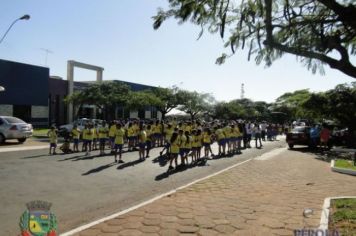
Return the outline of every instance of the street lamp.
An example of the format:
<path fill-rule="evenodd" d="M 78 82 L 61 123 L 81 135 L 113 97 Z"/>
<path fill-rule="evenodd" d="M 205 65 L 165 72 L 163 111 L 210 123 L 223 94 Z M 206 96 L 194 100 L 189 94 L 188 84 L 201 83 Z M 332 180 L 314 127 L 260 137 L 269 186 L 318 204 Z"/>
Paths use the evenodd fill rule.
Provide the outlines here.
<path fill-rule="evenodd" d="M 5 88 L 1 86 L 0 87 L 0 92 L 5 91 Z"/>
<path fill-rule="evenodd" d="M 27 15 L 24 15 L 21 17 L 17 19 L 12 23 L 3 36 L 0 41 L 0 45 L 1 44 L 8 33 L 12 27 L 17 21 L 22 20 L 28 20 L 30 19 L 30 15 L 26 14 Z"/>

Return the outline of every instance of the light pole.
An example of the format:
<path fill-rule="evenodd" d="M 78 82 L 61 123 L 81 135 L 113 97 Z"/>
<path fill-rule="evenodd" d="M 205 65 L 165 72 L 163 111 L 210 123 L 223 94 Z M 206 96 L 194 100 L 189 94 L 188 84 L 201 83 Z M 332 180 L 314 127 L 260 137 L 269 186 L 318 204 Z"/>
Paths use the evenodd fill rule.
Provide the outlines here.
<path fill-rule="evenodd" d="M 22 20 L 28 20 L 30 19 L 30 15 L 26 14 L 19 18 L 14 21 L 13 22 L 9 27 L 3 36 L 0 41 L 0 45 L 1 44 L 8 33 L 12 27 L 17 21 Z"/>
<path fill-rule="evenodd" d="M 1 86 L 0 87 L 0 92 L 5 91 L 5 88 Z"/>

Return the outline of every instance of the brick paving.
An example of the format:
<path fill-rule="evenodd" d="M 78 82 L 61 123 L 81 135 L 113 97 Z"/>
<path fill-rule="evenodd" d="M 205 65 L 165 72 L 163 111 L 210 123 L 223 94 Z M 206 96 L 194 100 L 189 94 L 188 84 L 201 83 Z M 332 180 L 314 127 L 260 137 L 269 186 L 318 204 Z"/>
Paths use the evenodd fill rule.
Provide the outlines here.
<path fill-rule="evenodd" d="M 164 198 L 108 221 L 99 224 L 77 234 L 82 236 L 97 235 L 109 236 L 114 235 L 214 235 L 293 235 L 294 229 L 309 228 L 317 228 L 319 224 L 323 202 L 326 197 L 345 195 L 356 195 L 356 181 L 355 177 L 332 172 L 330 168 L 330 163 L 319 160 L 312 154 L 286 150 L 271 159 L 265 160 L 253 160 L 230 170 L 190 186 Z M 315 212 L 308 218 L 303 217 L 304 208 L 311 208 Z"/>

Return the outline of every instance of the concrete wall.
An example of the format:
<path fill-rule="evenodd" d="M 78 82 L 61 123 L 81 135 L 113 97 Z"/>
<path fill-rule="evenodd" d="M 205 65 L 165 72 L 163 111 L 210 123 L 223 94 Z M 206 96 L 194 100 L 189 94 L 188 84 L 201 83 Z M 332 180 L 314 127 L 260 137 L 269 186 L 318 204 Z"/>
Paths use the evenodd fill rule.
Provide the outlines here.
<path fill-rule="evenodd" d="M 3 116 L 13 116 L 13 106 L 11 105 L 4 105 L 0 104 L 0 115 Z"/>
<path fill-rule="evenodd" d="M 146 119 L 150 119 L 152 114 L 151 115 L 151 111 L 145 111 L 145 117 Z"/>
<path fill-rule="evenodd" d="M 49 112 L 49 111 L 47 106 L 32 106 L 31 111 L 31 117 L 34 118 L 48 118 Z"/>
<path fill-rule="evenodd" d="M 138 111 L 130 111 L 130 118 L 138 118 Z"/>

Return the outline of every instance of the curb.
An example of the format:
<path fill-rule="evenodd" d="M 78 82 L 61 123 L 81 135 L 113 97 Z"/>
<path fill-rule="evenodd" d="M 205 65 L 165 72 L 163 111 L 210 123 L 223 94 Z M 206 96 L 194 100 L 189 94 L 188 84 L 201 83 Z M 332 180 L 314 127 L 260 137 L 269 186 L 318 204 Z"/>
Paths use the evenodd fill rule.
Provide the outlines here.
<path fill-rule="evenodd" d="M 331 163 L 331 169 L 332 171 L 341 173 L 346 174 L 352 175 L 356 176 L 356 171 L 354 170 L 347 169 L 343 168 L 335 167 L 335 160 L 332 160 Z"/>
<path fill-rule="evenodd" d="M 338 199 L 352 198 L 356 198 L 356 196 L 342 196 L 340 197 L 333 197 L 325 198 L 321 215 L 321 217 L 319 229 L 326 231 L 328 228 L 329 219 L 330 207 L 331 200 Z"/>

